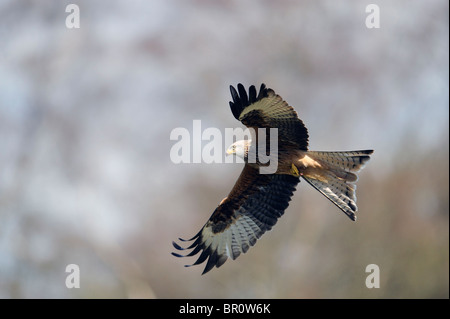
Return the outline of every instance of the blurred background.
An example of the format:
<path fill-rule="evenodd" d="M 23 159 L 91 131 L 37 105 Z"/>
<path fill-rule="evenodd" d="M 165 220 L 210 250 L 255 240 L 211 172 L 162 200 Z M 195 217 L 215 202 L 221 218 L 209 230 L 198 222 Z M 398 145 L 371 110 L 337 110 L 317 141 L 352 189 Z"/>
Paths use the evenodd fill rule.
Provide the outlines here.
<path fill-rule="evenodd" d="M 380 29 L 367 29 L 365 7 L 374 1 L 180 1 L 42 1 L 0 1 L 0 298 L 449 298 L 449 1 L 375 1 L 380 9 Z M 335 150 L 376 149 L 371 161 L 361 173 L 358 185 L 358 220 L 354 223 L 304 181 L 300 183 L 288 209 L 271 232 L 265 234 L 246 254 L 201 277 L 204 265 L 184 269 L 196 259 L 172 257 L 172 240 L 191 237 L 198 232 L 220 201 L 229 193 L 242 169 L 242 164 L 174 164 L 170 159 L 170 132 L 179 126 L 192 130 L 193 120 L 201 120 L 202 127 L 231 128 L 243 126 L 231 115 L 229 86 L 242 82 L 246 87 L 264 82 L 293 106 L 309 129 L 311 150 Z M 80 7 L 80 29 L 66 29 L 66 6 L 72 2 Z M 77 264 L 80 269 L 80 289 L 66 289 L 66 265 Z M 380 289 L 368 289 L 365 284 L 369 263 L 380 267 Z"/>

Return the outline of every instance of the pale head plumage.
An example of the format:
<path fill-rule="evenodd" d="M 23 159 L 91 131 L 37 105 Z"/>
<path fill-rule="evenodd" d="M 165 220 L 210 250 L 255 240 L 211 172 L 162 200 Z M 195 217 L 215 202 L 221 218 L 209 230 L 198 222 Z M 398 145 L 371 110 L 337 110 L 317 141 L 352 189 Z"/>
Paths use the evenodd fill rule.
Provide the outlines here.
<path fill-rule="evenodd" d="M 234 143 L 227 149 L 226 154 L 229 155 L 235 154 L 237 156 L 243 159 L 245 159 L 247 152 L 248 154 L 248 149 L 251 143 L 251 140 L 240 140 Z"/>

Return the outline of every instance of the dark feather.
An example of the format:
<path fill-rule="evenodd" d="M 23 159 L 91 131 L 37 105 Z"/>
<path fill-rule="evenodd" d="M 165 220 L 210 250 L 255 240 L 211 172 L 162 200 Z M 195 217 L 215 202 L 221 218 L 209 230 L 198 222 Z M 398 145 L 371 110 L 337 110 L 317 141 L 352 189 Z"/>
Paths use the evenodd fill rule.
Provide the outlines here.
<path fill-rule="evenodd" d="M 239 116 L 244 109 L 248 106 L 260 100 L 268 95 L 267 90 L 265 84 L 261 84 L 260 90 L 258 96 L 256 94 L 256 88 L 252 85 L 249 90 L 249 98 L 243 85 L 239 83 L 237 87 L 238 87 L 238 92 L 234 87 L 230 85 L 230 91 L 232 96 L 233 102 L 229 102 L 232 113 L 235 118 L 239 120 Z M 239 95 L 238 93 L 239 90 Z"/>
<path fill-rule="evenodd" d="M 253 128 L 278 128 L 278 137 L 281 142 L 293 144 L 298 149 L 307 150 L 308 144 L 308 132 L 304 124 L 298 117 L 294 109 L 290 106 L 278 95 L 271 89 L 267 88 L 263 83 L 257 96 L 256 89 L 252 84 L 249 89 L 249 96 L 243 85 L 239 83 L 236 90 L 233 86 L 230 86 L 230 90 L 233 101 L 229 103 L 233 116 L 242 122 L 245 126 Z M 264 103 L 263 99 L 270 99 L 269 103 Z M 245 110 L 251 106 L 250 110 Z M 279 117 L 280 113 L 284 116 Z"/>
<path fill-rule="evenodd" d="M 210 271 L 214 266 L 219 267 L 225 262 L 228 257 L 235 259 L 242 253 L 246 253 L 266 231 L 270 230 L 284 213 L 300 179 L 289 175 L 270 175 L 258 174 L 257 170 L 246 165 L 238 181 L 228 197 L 222 204 L 218 206 L 198 235 L 193 237 L 194 243 L 185 249 L 173 242 L 174 247 L 178 250 L 193 249 L 190 253 L 184 256 L 177 253 L 171 253 L 175 256 L 180 257 L 194 256 L 201 251 L 200 255 L 193 265 L 197 265 L 208 259 L 203 273 Z"/>

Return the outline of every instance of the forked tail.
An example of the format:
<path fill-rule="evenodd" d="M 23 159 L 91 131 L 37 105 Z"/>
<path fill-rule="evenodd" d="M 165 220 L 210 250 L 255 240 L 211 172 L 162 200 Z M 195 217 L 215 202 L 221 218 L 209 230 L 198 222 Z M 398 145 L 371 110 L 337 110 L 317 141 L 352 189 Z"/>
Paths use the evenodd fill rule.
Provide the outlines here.
<path fill-rule="evenodd" d="M 308 151 L 307 155 L 321 165 L 320 167 L 306 172 L 302 176 L 306 181 L 325 196 L 346 214 L 351 220 L 356 220 L 357 205 L 356 204 L 356 182 L 358 178 L 356 173 L 363 168 L 370 158 L 369 154 L 373 154 L 373 150 L 363 150 L 359 151 L 339 152 L 330 152 Z"/>

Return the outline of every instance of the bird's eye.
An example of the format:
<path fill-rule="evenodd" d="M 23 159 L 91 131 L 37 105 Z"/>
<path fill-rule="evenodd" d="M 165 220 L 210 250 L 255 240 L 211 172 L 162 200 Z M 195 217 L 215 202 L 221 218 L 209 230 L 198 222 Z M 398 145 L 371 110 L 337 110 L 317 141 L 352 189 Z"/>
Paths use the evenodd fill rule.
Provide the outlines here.
<path fill-rule="evenodd" d="M 232 145 L 234 146 L 231 148 L 236 149 L 236 145 Z"/>

